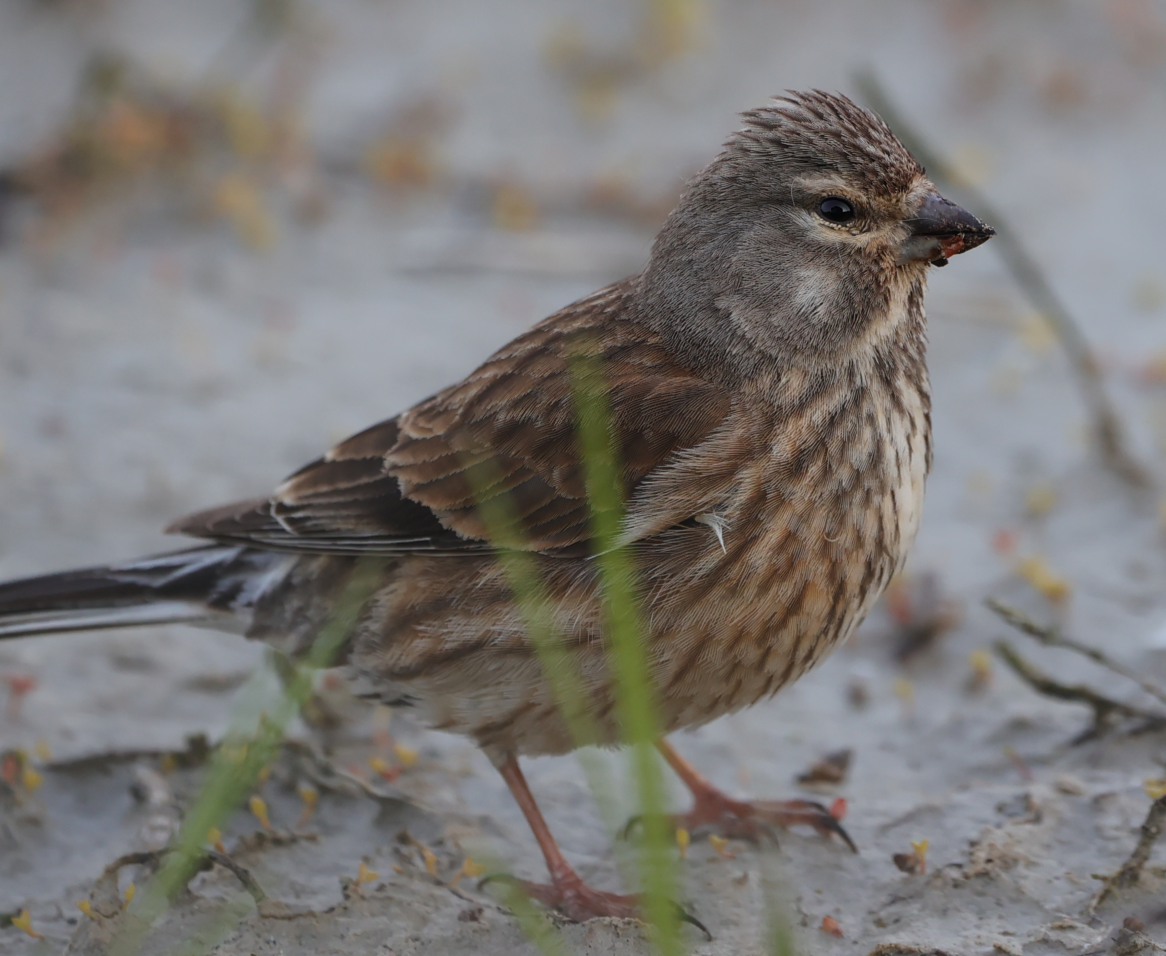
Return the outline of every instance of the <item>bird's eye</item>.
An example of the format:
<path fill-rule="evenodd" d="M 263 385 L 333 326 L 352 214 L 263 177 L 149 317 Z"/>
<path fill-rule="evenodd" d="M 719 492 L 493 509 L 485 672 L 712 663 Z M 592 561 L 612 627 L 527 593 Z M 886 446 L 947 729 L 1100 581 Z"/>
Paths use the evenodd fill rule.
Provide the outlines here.
<path fill-rule="evenodd" d="M 852 221 L 856 216 L 855 210 L 851 203 L 838 197 L 829 197 L 822 201 L 818 211 L 823 218 L 835 223 L 846 223 Z"/>

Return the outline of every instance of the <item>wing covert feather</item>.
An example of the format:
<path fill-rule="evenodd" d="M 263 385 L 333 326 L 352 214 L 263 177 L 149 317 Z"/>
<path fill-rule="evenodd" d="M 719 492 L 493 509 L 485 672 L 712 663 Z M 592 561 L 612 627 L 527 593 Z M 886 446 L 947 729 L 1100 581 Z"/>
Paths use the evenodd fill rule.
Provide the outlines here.
<path fill-rule="evenodd" d="M 551 551 L 585 545 L 590 533 L 583 466 L 578 447 L 572 360 L 587 355 L 602 370 L 624 484 L 629 495 L 683 453 L 701 444 L 729 416 L 729 393 L 679 365 L 654 333 L 621 315 L 628 289 L 625 283 L 610 287 L 559 312 L 508 344 L 463 380 L 401 414 L 349 438 L 281 483 L 272 498 L 203 512 L 176 523 L 168 530 L 288 550 L 331 553 L 453 552 L 486 549 L 489 532 L 477 503 L 505 496 L 496 512 L 511 517 L 508 534 L 531 550 Z"/>

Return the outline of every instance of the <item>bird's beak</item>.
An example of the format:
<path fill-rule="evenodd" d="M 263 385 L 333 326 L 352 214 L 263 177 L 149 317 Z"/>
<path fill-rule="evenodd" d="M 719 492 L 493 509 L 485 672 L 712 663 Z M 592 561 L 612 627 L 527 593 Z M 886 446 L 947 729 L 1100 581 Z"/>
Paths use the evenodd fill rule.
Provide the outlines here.
<path fill-rule="evenodd" d="M 931 192 L 924 199 L 913 216 L 903 221 L 909 230 L 908 238 L 901 244 L 899 259 L 901 263 L 926 260 L 937 266 L 945 266 L 950 257 L 981 245 L 995 234 L 995 230 L 964 209 L 935 192 Z"/>

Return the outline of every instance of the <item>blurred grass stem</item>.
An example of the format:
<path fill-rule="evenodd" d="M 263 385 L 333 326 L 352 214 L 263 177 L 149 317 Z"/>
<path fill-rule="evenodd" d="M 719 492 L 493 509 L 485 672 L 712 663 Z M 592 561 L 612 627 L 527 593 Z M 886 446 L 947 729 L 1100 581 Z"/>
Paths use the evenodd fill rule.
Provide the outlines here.
<path fill-rule="evenodd" d="M 580 354 L 573 359 L 572 368 L 580 445 L 591 512 L 594 553 L 603 592 L 608 627 L 609 657 L 615 679 L 617 711 L 630 755 L 631 767 L 643 816 L 643 837 L 640 859 L 645 914 L 656 932 L 656 944 L 668 956 L 682 952 L 675 896 L 677 885 L 671 852 L 672 838 L 664 812 L 666 800 L 662 770 L 654 745 L 662 735 L 655 702 L 655 692 L 636 587 L 636 576 L 630 548 L 620 543 L 625 502 L 602 367 L 596 359 Z"/>
<path fill-rule="evenodd" d="M 330 665 L 353 630 L 363 608 L 382 578 L 383 561 L 363 558 L 356 562 L 333 614 L 291 676 L 270 712 L 262 714 L 252 733 L 230 732 L 215 752 L 209 773 L 194 803 L 184 819 L 177 840 L 165 858 L 161 869 L 129 907 L 123 927 L 110 949 L 112 956 L 131 956 L 139 950 L 147 932 L 194 875 L 207 854 L 208 833 L 221 825 L 252 791 L 261 771 L 276 757 L 287 727 L 311 694 L 316 671 Z"/>

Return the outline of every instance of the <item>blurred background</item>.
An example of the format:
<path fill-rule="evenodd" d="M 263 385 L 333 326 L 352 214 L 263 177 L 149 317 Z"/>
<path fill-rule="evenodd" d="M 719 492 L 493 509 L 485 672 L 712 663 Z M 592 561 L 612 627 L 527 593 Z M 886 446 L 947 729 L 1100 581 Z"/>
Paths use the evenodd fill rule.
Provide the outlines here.
<path fill-rule="evenodd" d="M 0 577 L 115 560 L 174 546 L 158 530 L 178 514 L 261 493 L 342 436 L 391 415 L 465 373 L 520 330 L 584 293 L 639 270 L 685 178 L 714 156 L 740 112 L 789 87 L 840 90 L 869 103 L 872 89 L 942 162 L 947 181 L 1000 214 L 1090 344 L 1130 455 L 1149 480 L 1135 489 L 1098 455 L 1089 410 L 1055 325 L 1015 277 L 1016 257 L 994 242 L 933 274 L 929 296 L 936 457 L 923 530 L 907 576 L 852 646 L 779 699 L 681 741 L 697 762 L 738 793 L 790 796 L 796 774 L 826 752 L 853 750 L 853 770 L 830 793 L 849 797 L 860 862 L 825 851 L 811 837 L 790 843 L 794 905 L 808 951 L 851 951 L 854 941 L 998 948 L 1103 931 L 1085 919 L 1055 930 L 1056 914 L 1077 913 L 1094 889 L 1087 876 L 1127 856 L 1165 752 L 1152 735 L 1094 750 L 1062 747 L 1087 723 L 1088 711 L 1037 697 L 988 653 L 1003 626 L 980 605 L 992 593 L 1108 649 L 1148 675 L 1166 674 L 1166 557 L 1157 483 L 1166 465 L 1166 306 L 1161 170 L 1166 144 L 1166 2 L 1017 0 L 491 0 L 5 0 L 0 6 Z M 53 940 L 75 932 L 72 897 L 136 837 L 135 804 L 120 783 L 84 804 L 80 760 L 175 750 L 194 731 L 219 736 L 260 651 L 232 637 L 175 628 L 11 642 L 0 648 L 0 745 L 30 754 L 49 780 L 6 818 L 0 874 L 0 911 L 28 906 Z M 538 857 L 499 781 L 465 742 L 407 729 L 408 746 L 424 756 L 409 798 L 464 815 L 464 828 L 503 840 L 504 855 L 538 876 Z M 606 838 L 570 761 L 536 761 L 531 778 L 569 852 L 611 883 Z M 336 819 L 337 843 L 317 850 L 318 883 L 302 878 L 287 894 L 337 901 L 336 876 L 392 837 Z M 926 837 L 939 861 L 973 871 L 987 900 L 970 924 L 957 889 L 892 865 L 892 853 Z M 1018 832 L 1000 807 L 1020 793 L 1047 807 L 1046 822 Z M 0 931 L 0 953 L 40 945 L 13 929 Z M 1075 680 L 1082 663 L 1055 653 L 1041 664 Z M 503 920 L 473 945 L 515 947 Z M 721 899 L 746 863 L 726 864 L 710 898 Z M 1008 865 L 979 862 L 983 846 L 1014 848 Z M 820 929 L 826 914 L 842 925 L 844 940 Z M 457 920 L 437 952 L 456 951 Z"/>

